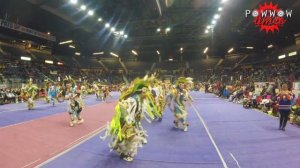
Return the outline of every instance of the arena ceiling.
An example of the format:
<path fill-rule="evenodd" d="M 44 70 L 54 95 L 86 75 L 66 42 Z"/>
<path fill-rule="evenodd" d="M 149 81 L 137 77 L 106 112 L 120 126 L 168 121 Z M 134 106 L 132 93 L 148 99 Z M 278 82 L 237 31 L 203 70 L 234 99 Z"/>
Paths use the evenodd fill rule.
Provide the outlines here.
<path fill-rule="evenodd" d="M 138 54 L 138 59 L 151 61 L 157 59 L 157 49 L 165 60 L 171 57 L 177 59 L 181 54 L 180 48 L 183 48 L 184 59 L 192 59 L 204 57 L 203 50 L 209 46 L 208 55 L 214 57 L 224 57 L 227 53 L 228 49 L 233 47 L 236 53 L 261 53 L 266 51 L 268 45 L 273 44 L 279 47 L 284 47 L 294 43 L 294 34 L 300 32 L 300 26 L 298 21 L 300 8 L 300 1 L 294 0 L 288 0 L 276 2 L 283 8 L 293 9 L 293 16 L 279 32 L 266 34 L 252 24 L 252 19 L 245 18 L 245 9 L 256 9 L 260 3 L 265 2 L 258 0 L 228 0 L 224 3 L 219 0 L 79 0 L 77 5 L 71 4 L 69 0 L 30 0 L 24 1 L 18 0 L 0 1 L 1 16 L 6 17 L 12 21 L 16 21 L 21 24 L 45 32 L 50 32 L 57 37 L 58 41 L 62 41 L 71 39 L 75 41 L 76 50 L 83 53 L 86 57 L 92 57 L 93 52 L 103 51 L 107 53 L 112 51 L 119 54 L 122 57 L 128 57 L 132 56 L 131 50 L 135 50 Z M 116 28 L 116 30 L 123 30 L 129 38 L 117 37 L 111 33 L 110 29 L 105 28 L 105 22 Z M 216 13 L 221 14 L 219 18 L 213 32 L 204 33 Z M 54 45 L 55 52 L 62 53 L 72 53 L 74 49 L 63 47 L 58 45 Z M 82 4 L 86 5 L 87 9 L 92 9 L 95 15 L 90 17 L 79 9 Z M 248 50 L 243 47 L 253 46 L 255 50 Z M 100 22 L 96 21 L 100 16 L 103 20 Z M 223 7 L 223 11 L 218 11 L 219 7 Z M 166 28 L 170 28 L 169 32 L 165 32 Z M 156 32 L 159 27 L 162 32 Z M 107 54 L 100 57 L 110 56 Z"/>

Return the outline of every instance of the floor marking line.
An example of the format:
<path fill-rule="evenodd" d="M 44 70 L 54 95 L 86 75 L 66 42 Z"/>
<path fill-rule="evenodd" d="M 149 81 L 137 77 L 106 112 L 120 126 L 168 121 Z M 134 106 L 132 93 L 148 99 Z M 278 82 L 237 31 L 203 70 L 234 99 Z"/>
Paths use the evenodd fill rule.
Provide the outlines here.
<path fill-rule="evenodd" d="M 88 135 L 90 135 L 90 136 L 83 140 L 79 142 L 73 146 L 69 148 L 64 151 L 63 151 L 56 155 L 43 162 L 36 166 L 34 167 L 37 168 L 38 168 L 45 165 L 61 156 L 67 153 L 80 145 L 94 137 L 98 134 L 106 130 L 106 125 L 103 126 L 96 130 L 92 132 L 93 134 L 90 133 L 74 141 L 73 143 L 79 140 Z M 67 145 L 68 146 L 71 144 Z"/>
<path fill-rule="evenodd" d="M 241 168 L 238 161 L 237 160 L 231 152 L 229 152 L 229 153 L 233 159 L 236 163 L 238 167 L 239 168 Z"/>
<path fill-rule="evenodd" d="M 215 149 L 218 154 L 219 158 L 220 158 L 224 168 L 228 168 L 227 164 L 224 159 L 215 141 L 214 140 L 214 139 L 211 134 L 208 127 L 203 118 L 199 113 L 199 112 L 192 103 L 191 105 L 198 117 L 200 121 L 203 125 L 213 145 Z"/>
<path fill-rule="evenodd" d="M 23 168 L 27 167 L 39 161 L 41 159 L 38 159 L 22 167 Z"/>

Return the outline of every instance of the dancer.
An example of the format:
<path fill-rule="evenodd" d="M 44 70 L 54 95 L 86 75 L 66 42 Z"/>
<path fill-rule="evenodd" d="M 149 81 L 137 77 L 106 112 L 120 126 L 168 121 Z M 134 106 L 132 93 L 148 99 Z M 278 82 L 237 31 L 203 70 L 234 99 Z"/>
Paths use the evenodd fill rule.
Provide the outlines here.
<path fill-rule="evenodd" d="M 34 99 L 37 94 L 38 88 L 38 87 L 32 84 L 32 78 L 30 78 L 29 83 L 26 85 L 24 89 L 27 100 L 27 104 L 28 110 L 32 110 L 34 107 Z"/>
<path fill-rule="evenodd" d="M 189 100 L 188 95 L 189 97 L 188 92 L 189 91 L 185 90 L 185 84 L 189 81 L 185 78 L 183 77 L 179 77 L 176 84 L 177 88 L 176 91 L 174 95 L 174 115 L 175 119 L 174 122 L 174 126 L 175 128 L 179 128 L 179 123 L 181 123 L 184 131 L 188 131 L 188 127 L 189 125 L 187 122 L 187 111 L 185 105 L 185 101 Z"/>
<path fill-rule="evenodd" d="M 57 99 L 57 94 L 58 92 L 56 87 L 53 83 L 49 88 L 48 92 L 48 96 L 50 101 L 50 104 L 51 102 L 54 107 L 55 105 L 55 99 Z"/>
<path fill-rule="evenodd" d="M 111 122 L 108 124 L 105 136 L 100 138 L 104 140 L 107 136 L 111 136 L 111 140 L 109 146 L 113 150 L 117 152 L 123 160 L 128 161 L 133 161 L 134 156 L 137 154 L 138 147 L 142 147 L 143 144 L 147 142 L 146 139 L 147 135 L 141 124 L 141 120 L 147 115 L 152 119 L 154 119 L 153 111 L 146 110 L 150 108 L 150 104 L 145 104 L 145 99 L 147 98 L 147 94 L 149 94 L 148 85 L 148 81 L 141 79 L 136 79 L 131 87 L 124 91 L 123 92 L 116 107 L 116 113 Z"/>

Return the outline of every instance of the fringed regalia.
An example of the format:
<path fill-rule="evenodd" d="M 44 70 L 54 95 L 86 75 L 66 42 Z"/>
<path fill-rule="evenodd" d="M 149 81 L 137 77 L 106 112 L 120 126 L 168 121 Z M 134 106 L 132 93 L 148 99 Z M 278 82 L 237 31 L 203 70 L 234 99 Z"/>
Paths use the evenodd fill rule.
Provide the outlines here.
<path fill-rule="evenodd" d="M 104 137 L 101 137 L 102 140 L 109 136 L 112 138 L 108 146 L 117 153 L 120 157 L 126 161 L 132 161 L 134 156 L 137 154 L 138 148 L 143 146 L 143 144 L 147 143 L 147 137 L 146 130 L 143 129 L 141 122 L 142 118 L 149 118 L 149 120 L 154 120 L 153 108 L 150 104 L 151 102 L 155 106 L 150 96 L 150 93 L 148 87 L 149 81 L 141 79 L 136 79 L 133 83 L 133 85 L 123 92 L 115 109 L 116 111 L 115 115 L 110 123 L 108 123 L 106 133 Z"/>
<path fill-rule="evenodd" d="M 174 103 L 174 118 L 175 116 L 174 124 L 175 128 L 179 128 L 179 124 L 181 123 L 184 131 L 188 131 L 188 127 L 189 125 L 187 122 L 187 112 L 185 104 L 186 101 L 191 100 L 191 98 L 189 95 L 188 90 L 185 89 L 185 85 L 188 81 L 186 78 L 180 77 L 177 81 L 176 85 L 177 87 L 176 91 L 174 93 L 174 99 L 173 97 Z"/>
<path fill-rule="evenodd" d="M 28 110 L 32 110 L 34 107 L 34 99 L 38 92 L 38 87 L 32 84 L 32 79 L 30 78 L 29 82 L 25 87 L 24 89 L 26 98 L 27 98 L 27 104 Z"/>

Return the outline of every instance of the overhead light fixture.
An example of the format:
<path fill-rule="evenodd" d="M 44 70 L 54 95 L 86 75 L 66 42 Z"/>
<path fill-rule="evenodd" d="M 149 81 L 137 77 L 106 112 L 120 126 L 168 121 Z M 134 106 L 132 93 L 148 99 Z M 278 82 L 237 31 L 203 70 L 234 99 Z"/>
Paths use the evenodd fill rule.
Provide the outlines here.
<path fill-rule="evenodd" d="M 160 32 L 162 30 L 159 28 L 157 28 L 157 32 Z"/>
<path fill-rule="evenodd" d="M 222 11 L 223 9 L 224 8 L 220 7 L 219 6 L 218 11 Z"/>
<path fill-rule="evenodd" d="M 45 63 L 49 64 L 53 64 L 53 61 L 51 60 L 45 60 Z"/>
<path fill-rule="evenodd" d="M 173 61 L 173 58 L 169 58 L 169 61 Z"/>
<path fill-rule="evenodd" d="M 233 48 L 232 48 L 228 50 L 228 53 L 230 53 L 235 49 Z"/>
<path fill-rule="evenodd" d="M 209 30 L 205 30 L 205 33 L 208 34 L 209 32 Z"/>
<path fill-rule="evenodd" d="M 208 50 L 208 47 L 206 47 L 203 53 L 206 54 Z"/>
<path fill-rule="evenodd" d="M 156 52 L 159 56 L 160 54 L 160 53 L 157 49 Z"/>
<path fill-rule="evenodd" d="M 218 22 L 216 20 L 212 20 L 212 25 L 214 25 Z"/>
<path fill-rule="evenodd" d="M 207 29 L 211 29 L 212 27 L 213 26 L 209 25 L 208 24 Z"/>
<path fill-rule="evenodd" d="M 86 10 L 86 6 L 85 5 L 81 5 L 80 8 L 80 10 L 85 11 Z"/>
<path fill-rule="evenodd" d="M 139 54 L 134 50 L 130 51 L 135 55 L 137 56 Z"/>
<path fill-rule="evenodd" d="M 46 33 L 49 35 L 51 35 L 51 33 L 49 32 Z"/>
<path fill-rule="evenodd" d="M 288 56 L 293 56 L 297 55 L 297 51 L 296 51 L 289 53 Z"/>
<path fill-rule="evenodd" d="M 61 62 L 57 62 L 57 65 L 63 65 L 63 63 Z"/>
<path fill-rule="evenodd" d="M 114 32 L 115 31 L 115 27 L 112 27 L 111 30 L 111 32 Z"/>
<path fill-rule="evenodd" d="M 273 48 L 273 45 L 271 44 L 267 47 L 269 48 Z"/>
<path fill-rule="evenodd" d="M 128 38 L 128 34 L 127 36 L 125 33 L 124 38 Z"/>
<path fill-rule="evenodd" d="M 220 15 L 219 14 L 215 14 L 214 17 L 214 19 L 219 19 L 220 17 Z"/>
<path fill-rule="evenodd" d="M 103 55 L 105 53 L 103 52 L 96 52 L 98 53 L 93 53 L 93 55 Z"/>
<path fill-rule="evenodd" d="M 105 25 L 106 28 L 109 28 L 110 26 L 109 22 L 108 24 L 107 22 Z"/>
<path fill-rule="evenodd" d="M 75 52 L 75 55 L 80 56 L 81 54 L 79 52 Z"/>
<path fill-rule="evenodd" d="M 21 55 L 21 60 L 27 61 L 31 61 L 31 58 L 30 57 L 22 56 Z"/>
<path fill-rule="evenodd" d="M 287 56 L 285 54 L 283 55 L 278 56 L 278 59 L 283 59 Z"/>
<path fill-rule="evenodd" d="M 64 41 L 59 43 L 59 45 L 71 43 L 74 41 L 70 40 L 67 40 L 69 41 Z"/>
<path fill-rule="evenodd" d="M 93 10 L 89 10 L 88 13 L 89 16 L 93 16 L 94 15 L 94 11 Z"/>
<path fill-rule="evenodd" d="M 229 0 L 222 0 L 221 3 L 224 3 L 228 1 Z"/>
<path fill-rule="evenodd" d="M 120 35 L 124 35 L 124 31 L 120 31 Z"/>
<path fill-rule="evenodd" d="M 251 49 L 251 50 L 255 48 L 253 47 L 249 46 L 245 48 L 250 49 Z"/>
<path fill-rule="evenodd" d="M 168 28 L 166 28 L 166 32 L 169 32 L 171 30 L 168 26 Z"/>
<path fill-rule="evenodd" d="M 98 22 L 101 22 L 102 20 L 102 18 L 98 18 Z"/>
<path fill-rule="evenodd" d="M 110 56 L 111 55 L 115 57 L 120 57 L 118 55 L 112 52 L 110 52 Z"/>
<path fill-rule="evenodd" d="M 71 48 L 75 48 L 75 46 L 71 45 L 68 46 Z"/>
<path fill-rule="evenodd" d="M 73 4 L 77 4 L 78 0 L 70 0 L 70 3 Z"/>
<path fill-rule="evenodd" d="M 180 51 L 183 51 L 183 48 L 180 48 Z"/>

